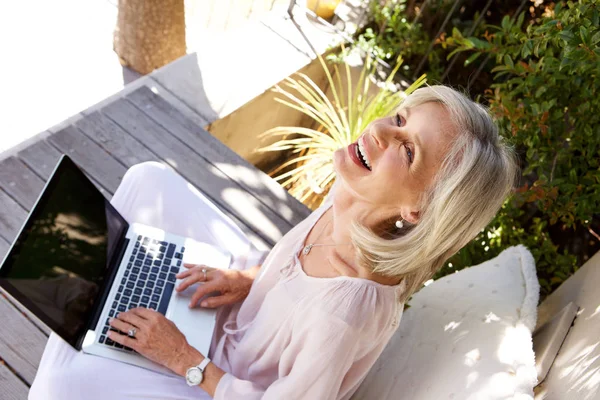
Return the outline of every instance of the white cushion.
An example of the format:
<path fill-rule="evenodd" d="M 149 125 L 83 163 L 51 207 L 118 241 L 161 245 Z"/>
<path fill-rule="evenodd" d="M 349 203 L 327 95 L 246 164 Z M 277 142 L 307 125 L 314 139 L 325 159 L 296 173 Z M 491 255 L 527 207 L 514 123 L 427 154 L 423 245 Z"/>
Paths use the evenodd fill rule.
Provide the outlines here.
<path fill-rule="evenodd" d="M 417 292 L 409 302 L 410 306 L 404 313 L 398 330 L 352 399 L 409 400 L 455 399 L 460 400 L 533 399 L 533 389 L 537 381 L 531 333 L 536 324 L 539 287 L 533 257 L 523 245 L 509 248 L 493 259 L 474 267 L 467 268 L 437 280 Z"/>

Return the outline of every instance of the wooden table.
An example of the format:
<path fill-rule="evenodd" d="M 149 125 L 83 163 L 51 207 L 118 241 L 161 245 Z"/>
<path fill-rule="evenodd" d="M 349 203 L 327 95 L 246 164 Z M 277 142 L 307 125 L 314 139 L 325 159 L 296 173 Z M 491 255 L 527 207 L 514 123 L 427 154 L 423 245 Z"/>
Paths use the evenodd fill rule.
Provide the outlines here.
<path fill-rule="evenodd" d="M 187 117 L 169 102 L 144 85 L 123 97 L 119 97 L 92 112 L 82 113 L 83 117 L 52 134 L 47 134 L 16 154 L 0 161 L 0 259 L 3 258 L 62 153 L 69 155 L 86 173 L 109 199 L 113 195 L 127 169 L 135 164 L 146 161 L 158 161 L 171 167 L 203 192 L 247 234 L 258 248 L 268 249 L 292 227 L 308 215 L 309 211 L 269 177 L 248 163 Z M 1 292 L 0 300 L 0 399 L 25 399 L 36 372 L 50 329 Z"/>

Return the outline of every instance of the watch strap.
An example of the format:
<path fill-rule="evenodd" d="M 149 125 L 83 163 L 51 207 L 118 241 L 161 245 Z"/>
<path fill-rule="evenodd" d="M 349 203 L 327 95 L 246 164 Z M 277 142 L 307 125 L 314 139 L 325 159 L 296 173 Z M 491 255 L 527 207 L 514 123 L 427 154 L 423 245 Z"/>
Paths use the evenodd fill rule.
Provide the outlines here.
<path fill-rule="evenodd" d="M 200 371 L 204 373 L 204 371 L 206 367 L 211 361 L 208 357 L 205 357 L 202 361 L 197 367 Z"/>

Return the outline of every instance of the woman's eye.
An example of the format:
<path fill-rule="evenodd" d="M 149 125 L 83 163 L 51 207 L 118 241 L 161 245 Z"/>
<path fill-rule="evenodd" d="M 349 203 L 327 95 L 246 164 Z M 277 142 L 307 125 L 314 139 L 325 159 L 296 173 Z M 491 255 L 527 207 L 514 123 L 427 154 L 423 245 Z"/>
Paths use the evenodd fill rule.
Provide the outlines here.
<path fill-rule="evenodd" d="M 404 147 L 405 147 L 407 154 L 409 158 L 409 162 L 412 163 L 413 161 L 413 154 L 411 149 L 410 148 L 410 147 L 405 145 Z"/>
<path fill-rule="evenodd" d="M 395 116 L 395 124 L 399 127 L 401 127 L 405 125 L 405 118 L 399 113 L 398 112 Z M 411 164 L 413 163 L 414 156 L 412 151 L 410 147 L 408 145 L 404 145 L 405 149 L 406 149 L 407 155 Z"/>
<path fill-rule="evenodd" d="M 398 127 L 400 127 L 404 125 L 404 119 L 398 112 L 395 117 L 395 122 Z"/>

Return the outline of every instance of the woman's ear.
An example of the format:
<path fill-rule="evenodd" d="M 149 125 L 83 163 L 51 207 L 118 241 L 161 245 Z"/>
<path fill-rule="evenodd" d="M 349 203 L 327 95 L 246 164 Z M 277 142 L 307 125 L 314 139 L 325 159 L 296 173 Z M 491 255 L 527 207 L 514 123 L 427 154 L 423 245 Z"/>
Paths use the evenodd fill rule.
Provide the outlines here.
<path fill-rule="evenodd" d="M 420 215 L 419 211 L 409 211 L 411 212 L 403 213 L 401 214 L 403 219 L 411 224 L 415 224 L 418 223 L 420 216 Z"/>

